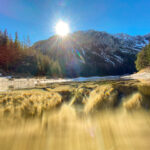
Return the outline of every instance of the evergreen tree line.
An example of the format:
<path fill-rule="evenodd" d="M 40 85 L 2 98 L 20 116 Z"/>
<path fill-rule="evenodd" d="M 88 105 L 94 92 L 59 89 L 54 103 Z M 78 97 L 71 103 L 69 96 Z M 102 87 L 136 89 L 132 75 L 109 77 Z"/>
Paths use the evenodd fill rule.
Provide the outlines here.
<path fill-rule="evenodd" d="M 10 72 L 18 74 L 24 74 L 38 76 L 48 75 L 49 76 L 55 76 L 59 75 L 60 77 L 60 71 L 61 73 L 60 67 L 58 62 L 52 60 L 51 61 L 49 57 L 41 53 L 40 51 L 36 50 L 35 50 L 31 47 L 30 46 L 30 41 L 29 37 L 21 43 L 18 39 L 18 34 L 16 31 L 15 35 L 15 39 L 13 40 L 10 34 L 8 37 L 8 33 L 6 29 L 4 32 L 0 31 L 0 69 L 6 72 Z"/>
<path fill-rule="evenodd" d="M 146 45 L 137 55 L 137 58 L 135 62 L 136 68 L 139 72 L 141 69 L 142 69 L 150 66 L 150 44 Z"/>

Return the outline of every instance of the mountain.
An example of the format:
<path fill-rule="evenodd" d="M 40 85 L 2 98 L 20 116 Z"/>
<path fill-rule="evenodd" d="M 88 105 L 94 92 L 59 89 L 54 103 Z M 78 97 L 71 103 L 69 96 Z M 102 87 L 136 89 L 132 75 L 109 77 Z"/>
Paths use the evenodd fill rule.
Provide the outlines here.
<path fill-rule="evenodd" d="M 134 62 L 136 58 L 136 54 L 146 45 L 149 43 L 150 38 L 150 34 L 143 36 L 133 36 L 126 34 L 121 33 L 117 34 L 109 34 L 105 32 L 100 32 L 92 30 L 86 31 L 79 31 L 71 34 L 63 38 L 57 36 L 53 36 L 46 40 L 41 41 L 37 42 L 33 45 L 33 48 L 39 51 L 48 56 L 51 60 L 58 61 L 60 65 L 63 75 L 71 77 L 80 76 L 85 76 L 106 75 L 118 75 L 132 73 L 136 71 Z"/>

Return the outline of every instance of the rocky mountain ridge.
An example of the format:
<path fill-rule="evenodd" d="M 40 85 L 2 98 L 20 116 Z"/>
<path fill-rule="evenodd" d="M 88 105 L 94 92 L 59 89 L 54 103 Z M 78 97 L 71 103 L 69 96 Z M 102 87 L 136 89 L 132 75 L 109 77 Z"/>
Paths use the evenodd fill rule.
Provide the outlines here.
<path fill-rule="evenodd" d="M 131 36 L 127 34 L 119 33 L 121 34 L 111 34 L 104 32 L 100 32 L 92 30 L 86 31 L 79 31 L 71 34 L 63 38 L 57 36 L 53 36 L 46 40 L 41 41 L 37 42 L 32 47 L 39 50 L 44 54 L 48 55 L 52 60 L 56 60 L 61 64 L 61 68 L 65 69 L 66 76 L 77 76 L 82 75 L 82 76 L 105 75 L 117 75 L 131 73 L 135 72 L 135 67 L 134 62 L 136 58 L 136 54 L 146 45 L 149 43 L 150 38 L 150 34 L 142 36 Z"/>

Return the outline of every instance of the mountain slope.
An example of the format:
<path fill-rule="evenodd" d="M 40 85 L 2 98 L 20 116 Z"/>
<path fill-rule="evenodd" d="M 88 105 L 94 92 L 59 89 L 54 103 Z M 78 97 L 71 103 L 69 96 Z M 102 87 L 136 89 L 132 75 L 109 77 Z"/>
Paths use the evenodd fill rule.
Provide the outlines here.
<path fill-rule="evenodd" d="M 61 67 L 62 73 L 65 76 L 73 77 L 76 76 L 83 76 L 104 75 L 117 75 L 121 74 L 132 73 L 135 71 L 135 67 L 134 62 L 136 58 L 136 54 L 149 42 L 150 36 L 149 34 L 144 36 L 132 36 L 125 34 L 117 34 L 113 35 L 105 32 L 101 32 L 90 30 L 86 31 L 79 31 L 69 35 L 65 38 L 61 38 L 57 36 L 52 37 L 47 40 L 40 41 L 35 43 L 32 47 L 49 56 L 53 60 L 58 61 Z"/>

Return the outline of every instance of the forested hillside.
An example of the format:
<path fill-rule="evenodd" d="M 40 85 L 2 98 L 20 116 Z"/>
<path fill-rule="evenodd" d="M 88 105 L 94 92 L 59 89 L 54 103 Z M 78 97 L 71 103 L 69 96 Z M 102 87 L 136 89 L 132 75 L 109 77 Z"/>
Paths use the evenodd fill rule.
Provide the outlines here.
<path fill-rule="evenodd" d="M 0 31 L 0 69 L 6 72 L 7 73 L 31 75 L 44 75 L 55 76 L 59 75 L 59 66 L 57 66 L 57 62 L 52 62 L 49 57 L 45 55 L 38 51 L 37 51 L 30 47 L 29 46 L 30 41 L 29 38 L 21 43 L 18 39 L 18 35 L 19 34 L 15 33 L 15 39 L 14 41 L 11 37 L 11 34 L 9 37 L 6 29 L 4 32 Z"/>

